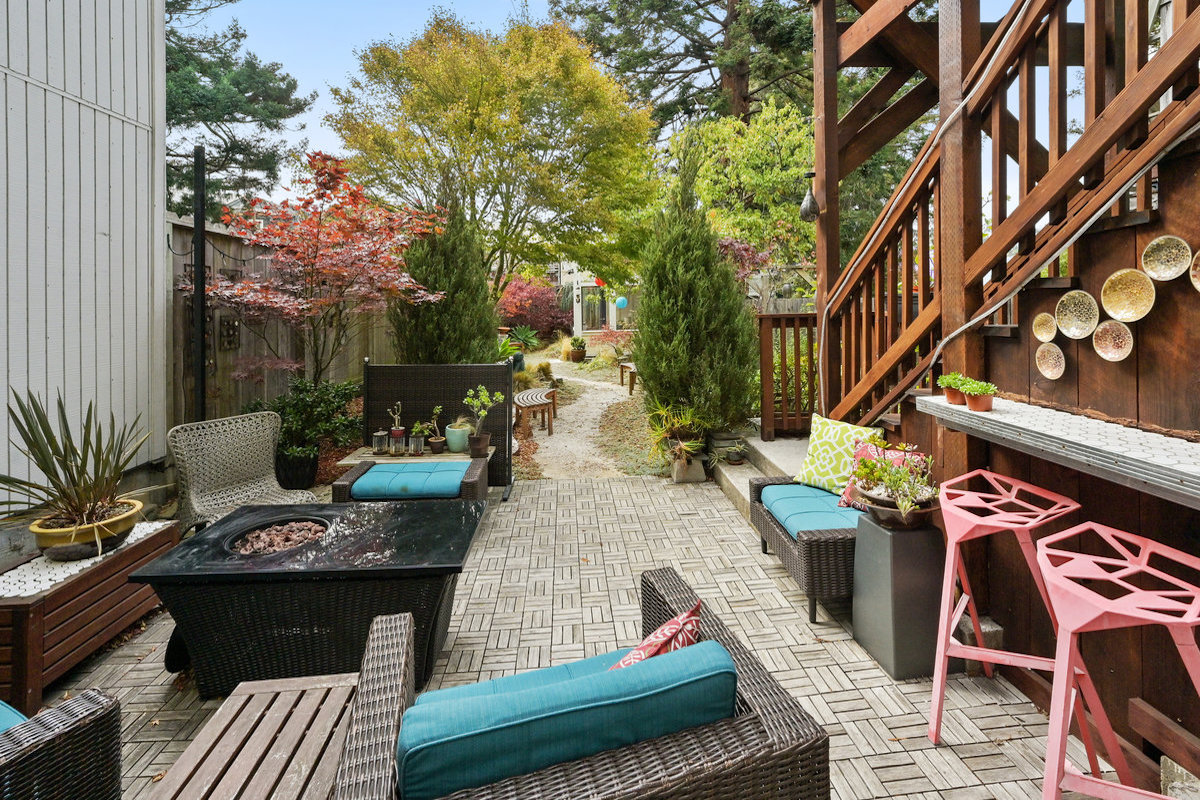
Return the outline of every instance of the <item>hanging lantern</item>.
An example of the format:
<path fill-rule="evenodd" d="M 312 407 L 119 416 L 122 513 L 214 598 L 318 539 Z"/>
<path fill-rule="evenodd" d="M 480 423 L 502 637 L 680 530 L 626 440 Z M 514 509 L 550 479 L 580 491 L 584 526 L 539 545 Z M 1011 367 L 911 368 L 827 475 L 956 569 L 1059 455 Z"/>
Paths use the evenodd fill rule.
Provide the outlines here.
<path fill-rule="evenodd" d="M 616 308 L 621 309 L 625 309 L 628 305 L 628 301 L 627 297 L 623 296 L 619 296 L 615 302 Z"/>
<path fill-rule="evenodd" d="M 802 201 L 799 211 L 799 216 L 802 221 L 813 223 L 818 220 L 820 213 L 820 209 L 814 194 L 812 186 L 812 179 L 816 177 L 814 172 L 807 172 L 805 175 L 810 181 L 806 194 Z"/>

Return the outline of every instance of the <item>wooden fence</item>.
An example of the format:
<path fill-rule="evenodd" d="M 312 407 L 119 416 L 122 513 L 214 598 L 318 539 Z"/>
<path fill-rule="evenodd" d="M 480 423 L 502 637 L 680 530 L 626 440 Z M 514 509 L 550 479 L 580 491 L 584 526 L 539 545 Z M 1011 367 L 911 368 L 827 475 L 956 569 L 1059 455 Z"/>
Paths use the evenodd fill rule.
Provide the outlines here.
<path fill-rule="evenodd" d="M 765 441 L 773 441 L 777 432 L 807 433 L 811 424 L 811 416 L 816 409 L 818 385 L 816 347 L 817 314 L 810 312 L 758 314 L 760 349 L 761 403 L 761 438 Z"/>

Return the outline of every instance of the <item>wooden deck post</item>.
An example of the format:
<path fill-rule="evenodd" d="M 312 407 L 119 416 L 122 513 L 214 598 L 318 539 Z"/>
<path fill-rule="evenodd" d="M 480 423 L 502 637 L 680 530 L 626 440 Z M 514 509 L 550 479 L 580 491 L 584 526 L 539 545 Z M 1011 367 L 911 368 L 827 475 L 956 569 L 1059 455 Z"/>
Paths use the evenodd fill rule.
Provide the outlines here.
<path fill-rule="evenodd" d="M 838 60 L 838 35 L 836 15 L 836 0 L 813 0 L 814 49 L 814 169 L 813 192 L 821 211 L 816 227 L 816 261 L 817 283 L 816 307 L 819 320 L 824 318 L 824 312 L 831 292 L 841 272 L 839 188 L 840 177 L 837 84 Z M 841 393 L 841 340 L 835 327 L 828 325 L 823 332 L 818 324 L 819 347 L 820 411 L 825 414 L 836 405 Z"/>
<path fill-rule="evenodd" d="M 982 306 L 982 288 L 967 285 L 965 263 L 982 242 L 982 220 L 980 175 L 980 132 L 977 118 L 961 112 L 946 131 L 941 141 L 941 164 L 936 243 L 940 268 L 943 336 L 948 336 L 967 322 L 969 312 Z M 963 81 L 979 54 L 981 46 L 979 0 L 948 0 L 939 5 L 939 111 L 944 120 L 963 100 Z M 983 445 L 963 434 L 945 431 L 942 442 L 942 465 L 945 478 L 961 474 L 983 461 Z M 945 368 L 979 378 L 984 376 L 984 353 L 982 337 L 973 331 L 961 335 L 947 345 L 944 355 Z"/>

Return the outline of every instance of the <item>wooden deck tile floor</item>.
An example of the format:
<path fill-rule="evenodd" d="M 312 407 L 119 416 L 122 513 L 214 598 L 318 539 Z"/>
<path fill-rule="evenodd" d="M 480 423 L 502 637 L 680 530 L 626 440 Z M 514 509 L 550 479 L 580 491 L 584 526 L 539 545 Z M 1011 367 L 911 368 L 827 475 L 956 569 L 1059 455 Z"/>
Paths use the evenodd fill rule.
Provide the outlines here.
<path fill-rule="evenodd" d="M 894 683 L 854 641 L 848 629 L 848 607 L 835 608 L 835 619 L 821 606 L 817 625 L 807 623 L 805 598 L 773 557 L 761 554 L 757 535 L 715 484 L 672 485 L 657 478 L 632 478 L 518 482 L 508 503 L 490 502 L 459 585 L 446 650 L 438 661 L 430 688 L 460 684 L 582 658 L 638 641 L 637 577 L 646 569 L 672 564 L 830 732 L 833 795 L 841 800 L 882 797 L 974 799 L 1039 797 L 1047 720 L 1006 681 L 953 676 L 948 686 L 943 746 L 933 747 L 925 736 L 931 682 L 927 679 Z M 164 612 L 148 620 L 144 631 L 122 646 L 92 658 L 56 684 L 47 702 L 94 685 L 115 693 L 123 703 L 125 800 L 145 797 L 155 776 L 168 768 L 220 702 L 199 700 L 191 684 L 178 689 L 174 675 L 161 670 L 162 655 L 173 624 Z M 1084 764 L 1081 745 L 1072 739 L 1072 760 Z"/>

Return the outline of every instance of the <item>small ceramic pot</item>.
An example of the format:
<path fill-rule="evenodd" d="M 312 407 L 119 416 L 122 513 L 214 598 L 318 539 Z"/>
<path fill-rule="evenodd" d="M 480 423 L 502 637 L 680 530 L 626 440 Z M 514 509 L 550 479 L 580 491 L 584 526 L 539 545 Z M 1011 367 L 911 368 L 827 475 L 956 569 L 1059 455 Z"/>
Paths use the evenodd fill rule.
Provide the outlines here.
<path fill-rule="evenodd" d="M 570 360 L 575 363 L 579 363 L 583 362 L 586 354 L 586 349 L 572 349 L 570 352 Z"/>
<path fill-rule="evenodd" d="M 979 412 L 992 411 L 994 395 L 966 395 L 966 405 L 969 410 Z"/>
<path fill-rule="evenodd" d="M 444 452 L 447 442 L 446 437 L 430 437 L 427 441 L 432 454 L 440 454 Z"/>
<path fill-rule="evenodd" d="M 952 387 L 944 387 L 944 394 L 949 404 L 958 405 L 962 405 L 966 404 L 966 396 L 959 390 Z"/>
<path fill-rule="evenodd" d="M 483 433 L 470 435 L 468 439 L 470 447 L 470 454 L 472 458 L 487 458 L 491 434 L 489 431 Z"/>
<path fill-rule="evenodd" d="M 461 426 L 457 426 L 457 424 L 451 424 L 446 427 L 445 431 L 446 435 L 447 449 L 452 453 L 462 453 L 467 451 L 468 439 L 470 432 L 470 426 L 465 424 Z"/>

